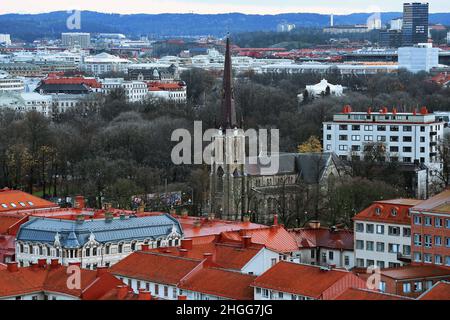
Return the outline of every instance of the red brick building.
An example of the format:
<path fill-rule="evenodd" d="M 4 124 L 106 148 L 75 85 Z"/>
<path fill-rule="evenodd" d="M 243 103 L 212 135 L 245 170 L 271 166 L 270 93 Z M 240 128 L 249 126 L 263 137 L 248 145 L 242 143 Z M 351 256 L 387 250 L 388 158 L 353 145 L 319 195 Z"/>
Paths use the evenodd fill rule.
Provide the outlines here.
<path fill-rule="evenodd" d="M 412 252 L 412 264 L 419 265 L 425 264 L 426 265 L 431 264 L 435 265 L 450 266 L 450 190 L 447 190 L 415 206 L 410 209 L 411 216 Z"/>

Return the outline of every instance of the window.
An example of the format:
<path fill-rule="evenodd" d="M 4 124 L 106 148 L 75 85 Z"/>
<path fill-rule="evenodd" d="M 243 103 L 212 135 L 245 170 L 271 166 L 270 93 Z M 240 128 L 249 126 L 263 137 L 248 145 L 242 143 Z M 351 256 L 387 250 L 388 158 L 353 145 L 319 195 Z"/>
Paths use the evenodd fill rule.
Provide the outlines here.
<path fill-rule="evenodd" d="M 388 246 L 389 250 L 388 248 L 389 253 L 399 253 L 400 251 L 400 245 L 398 244 L 394 244 L 390 243 Z"/>
<path fill-rule="evenodd" d="M 390 131 L 397 132 L 399 131 L 399 127 L 397 126 L 390 126 Z"/>
<path fill-rule="evenodd" d="M 311 258 L 314 259 L 315 259 L 315 249 L 312 249 L 311 252 Z"/>
<path fill-rule="evenodd" d="M 155 295 L 159 295 L 159 285 L 157 284 L 155 284 Z"/>
<path fill-rule="evenodd" d="M 355 145 L 352 146 L 352 151 L 357 152 L 359 152 L 361 150 L 361 146 Z"/>
<path fill-rule="evenodd" d="M 364 241 L 360 240 L 356 240 L 356 249 L 363 250 L 364 248 Z"/>
<path fill-rule="evenodd" d="M 435 255 L 435 264 L 441 265 L 442 263 L 442 256 L 438 255 Z"/>
<path fill-rule="evenodd" d="M 345 266 L 349 266 L 350 264 L 350 260 L 349 256 L 344 256 L 344 262 Z"/>
<path fill-rule="evenodd" d="M 450 256 L 446 256 L 445 266 L 446 264 L 446 266 L 450 266 Z"/>
<path fill-rule="evenodd" d="M 415 215 L 414 218 L 414 224 L 417 225 L 421 225 L 422 223 L 422 221 L 421 216 L 417 215 Z"/>
<path fill-rule="evenodd" d="M 374 225 L 372 224 L 367 224 L 366 227 L 366 232 L 369 233 L 374 233 Z"/>
<path fill-rule="evenodd" d="M 436 216 L 435 221 L 435 227 L 440 228 L 442 227 L 442 220 L 441 218 L 437 218 Z"/>
<path fill-rule="evenodd" d="M 373 131 L 373 126 L 371 125 L 366 125 L 365 127 L 364 125 L 364 130 L 367 131 Z"/>
<path fill-rule="evenodd" d="M 379 290 L 382 292 L 386 292 L 386 283 L 384 281 L 380 281 L 379 286 Z"/>
<path fill-rule="evenodd" d="M 352 135 L 352 141 L 360 141 L 361 137 L 358 135 Z"/>
<path fill-rule="evenodd" d="M 283 292 L 279 292 L 278 294 L 278 298 L 280 299 L 284 299 L 282 298 L 284 297 Z"/>
<path fill-rule="evenodd" d="M 403 230 L 403 237 L 411 237 L 411 228 L 408 228 L 404 227 Z"/>
<path fill-rule="evenodd" d="M 399 137 L 397 136 L 391 136 L 390 138 L 390 142 L 399 142 Z"/>
<path fill-rule="evenodd" d="M 430 217 L 425 217 L 424 220 L 424 225 L 427 226 L 432 226 L 432 218 Z"/>
<path fill-rule="evenodd" d="M 411 254 L 411 246 L 409 245 L 403 245 L 403 255 L 408 256 Z"/>
<path fill-rule="evenodd" d="M 424 235 L 424 243 L 425 247 L 430 248 L 432 247 L 432 236 L 430 235 Z"/>
<path fill-rule="evenodd" d="M 385 262 L 383 261 L 377 261 L 377 267 L 381 269 L 384 269 L 385 267 Z"/>
<path fill-rule="evenodd" d="M 380 142 L 386 142 L 386 136 L 377 136 L 377 141 Z"/>
<path fill-rule="evenodd" d="M 386 131 L 386 126 L 382 125 L 378 125 L 380 126 L 377 126 L 377 131 Z"/>
<path fill-rule="evenodd" d="M 168 297 L 168 289 L 170 289 L 166 286 L 164 286 L 164 296 L 167 297 Z"/>
<path fill-rule="evenodd" d="M 414 245 L 417 246 L 422 246 L 422 238 L 421 240 L 422 236 L 419 234 L 414 234 Z"/>
<path fill-rule="evenodd" d="M 269 290 L 265 289 L 262 290 L 262 295 L 264 298 L 268 298 L 269 296 Z"/>
<path fill-rule="evenodd" d="M 374 251 L 374 242 L 372 241 L 367 241 L 366 244 L 366 250 L 369 251 Z"/>
<path fill-rule="evenodd" d="M 416 282 L 414 282 L 414 292 L 421 292 L 422 290 L 422 282 L 420 281 Z"/>
<path fill-rule="evenodd" d="M 347 130 L 348 128 L 348 126 L 346 125 L 340 125 L 339 128 L 339 130 Z"/>
<path fill-rule="evenodd" d="M 272 258 L 271 260 L 271 264 L 272 266 L 276 265 L 277 261 L 277 259 L 276 258 Z"/>
<path fill-rule="evenodd" d="M 404 136 L 403 138 L 403 142 L 412 142 L 412 137 L 410 136 Z"/>
<path fill-rule="evenodd" d="M 339 151 L 348 151 L 348 146 L 346 145 L 340 145 L 339 147 Z"/>
<path fill-rule="evenodd" d="M 355 131 L 359 131 L 360 129 L 360 125 L 352 125 L 352 130 Z"/>
<path fill-rule="evenodd" d="M 432 263 L 432 255 L 430 254 L 424 254 L 424 262 L 427 263 Z"/>
<path fill-rule="evenodd" d="M 404 283 L 403 286 L 403 293 L 410 293 L 411 291 L 411 284 L 409 283 Z"/>
<path fill-rule="evenodd" d="M 446 247 L 450 248 L 450 239 L 448 236 L 446 239 Z"/>
<path fill-rule="evenodd" d="M 398 152 L 399 151 L 399 147 L 395 146 L 391 146 L 390 148 L 390 152 Z"/>
<path fill-rule="evenodd" d="M 327 140 L 331 140 L 332 138 L 332 136 L 331 135 L 327 135 L 326 138 Z"/>
<path fill-rule="evenodd" d="M 362 259 L 358 258 L 357 260 L 356 258 L 356 263 L 357 267 L 364 267 L 364 259 Z"/>
<path fill-rule="evenodd" d="M 385 244 L 382 242 L 377 242 L 377 252 L 384 252 L 385 250 Z"/>
<path fill-rule="evenodd" d="M 400 236 L 400 227 L 396 227 L 390 226 L 388 228 L 388 234 L 392 236 Z"/>
<path fill-rule="evenodd" d="M 414 252 L 414 262 L 422 262 L 422 256 L 420 252 Z"/>
<path fill-rule="evenodd" d="M 364 224 L 362 223 L 356 223 L 356 231 L 359 232 L 364 232 Z"/>
<path fill-rule="evenodd" d="M 333 251 L 329 251 L 329 259 L 332 260 L 334 259 L 334 252 Z"/>
<path fill-rule="evenodd" d="M 376 228 L 376 233 L 379 234 L 384 234 L 384 229 L 385 231 L 384 227 L 385 229 L 384 225 L 377 225 Z"/>
<path fill-rule="evenodd" d="M 445 224 L 446 224 L 446 228 L 449 229 L 450 229 L 450 219 L 446 219 Z"/>
<path fill-rule="evenodd" d="M 403 162 L 407 163 L 411 163 L 412 161 L 411 157 L 404 157 L 403 160 Z"/>
<path fill-rule="evenodd" d="M 406 153 L 411 153 L 412 151 L 412 147 L 403 147 L 403 152 Z"/>
<path fill-rule="evenodd" d="M 346 135 L 340 135 L 339 138 L 340 141 L 347 141 L 348 140 L 348 136 Z"/>
<path fill-rule="evenodd" d="M 375 265 L 375 261 L 370 259 L 368 259 L 367 262 L 367 267 L 374 267 Z"/>
<path fill-rule="evenodd" d="M 372 142 L 373 140 L 373 136 L 367 135 L 364 136 L 364 141 L 368 142 Z"/>
<path fill-rule="evenodd" d="M 411 132 L 412 130 L 412 126 L 403 126 L 403 131 L 406 132 Z"/>
<path fill-rule="evenodd" d="M 441 236 L 435 236 L 434 239 L 435 237 L 435 242 L 434 240 L 435 246 L 442 246 L 442 240 Z"/>

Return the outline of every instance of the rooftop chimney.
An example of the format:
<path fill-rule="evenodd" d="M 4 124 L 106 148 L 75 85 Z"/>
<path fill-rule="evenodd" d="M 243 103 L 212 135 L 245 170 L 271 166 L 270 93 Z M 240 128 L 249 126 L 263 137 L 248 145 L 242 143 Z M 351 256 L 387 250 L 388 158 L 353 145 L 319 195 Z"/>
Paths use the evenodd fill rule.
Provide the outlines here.
<path fill-rule="evenodd" d="M 55 269 L 59 267 L 60 266 L 59 259 L 51 259 L 51 261 L 50 265 L 52 269 Z"/>
<path fill-rule="evenodd" d="M 193 240 L 191 239 L 182 239 L 181 242 L 181 247 L 182 249 L 191 250 L 193 245 Z"/>
<path fill-rule="evenodd" d="M 178 298 L 178 300 L 187 300 L 187 296 L 183 295 L 179 295 Z"/>
<path fill-rule="evenodd" d="M 149 251 L 149 245 L 147 244 L 142 244 L 141 247 L 141 251 Z"/>
<path fill-rule="evenodd" d="M 108 268 L 106 267 L 97 267 L 97 272 L 96 276 L 97 278 L 107 273 L 108 273 Z"/>
<path fill-rule="evenodd" d="M 241 239 L 242 237 L 242 242 L 243 248 L 249 248 L 251 244 L 251 241 L 252 237 L 250 236 L 242 236 Z"/>
<path fill-rule="evenodd" d="M 143 289 L 140 289 L 138 295 L 138 300 L 151 300 L 151 294 L 150 292 Z"/>
<path fill-rule="evenodd" d="M 47 260 L 45 259 L 38 259 L 38 265 L 40 268 L 44 268 L 46 266 L 47 262 Z"/>
<path fill-rule="evenodd" d="M 274 219 L 273 224 L 274 226 L 278 226 L 278 214 L 274 214 Z"/>
<path fill-rule="evenodd" d="M 18 272 L 18 262 L 11 262 L 7 263 L 7 270 L 10 272 Z"/>
<path fill-rule="evenodd" d="M 213 254 L 211 253 L 204 253 L 203 255 L 205 260 L 206 266 L 210 266 L 212 264 L 213 260 Z"/>
<path fill-rule="evenodd" d="M 320 221 L 314 220 L 309 222 L 309 227 L 312 229 L 319 229 L 321 225 Z"/>
<path fill-rule="evenodd" d="M 119 300 L 122 300 L 127 296 L 128 292 L 128 287 L 125 285 L 121 285 L 117 286 L 118 293 L 117 291 L 117 296 Z"/>
<path fill-rule="evenodd" d="M 85 201 L 84 196 L 80 195 L 79 195 L 75 197 L 74 207 L 80 209 L 85 208 Z"/>

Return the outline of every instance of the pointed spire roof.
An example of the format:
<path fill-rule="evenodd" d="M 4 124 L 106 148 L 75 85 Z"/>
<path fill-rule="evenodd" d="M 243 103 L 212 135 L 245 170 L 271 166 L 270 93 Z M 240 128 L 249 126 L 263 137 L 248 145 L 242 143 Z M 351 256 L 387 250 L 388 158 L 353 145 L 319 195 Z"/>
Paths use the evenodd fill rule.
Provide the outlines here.
<path fill-rule="evenodd" d="M 225 61 L 224 70 L 222 96 L 221 116 L 221 120 L 219 124 L 222 129 L 227 129 L 237 127 L 236 112 L 235 108 L 234 95 L 232 81 L 232 63 L 231 58 L 230 39 L 227 35 L 226 46 Z"/>

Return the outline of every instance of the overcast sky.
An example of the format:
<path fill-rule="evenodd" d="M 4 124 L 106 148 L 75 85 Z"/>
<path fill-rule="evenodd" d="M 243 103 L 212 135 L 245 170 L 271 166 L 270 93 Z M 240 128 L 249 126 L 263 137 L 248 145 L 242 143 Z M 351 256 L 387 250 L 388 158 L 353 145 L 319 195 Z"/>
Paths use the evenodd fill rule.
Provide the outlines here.
<path fill-rule="evenodd" d="M 51 0 L 0 0 L 0 14 L 7 13 L 34 13 L 74 9 L 89 10 L 102 12 L 127 13 L 217 13 L 238 12 L 260 14 L 272 14 L 292 12 L 308 12 L 344 14 L 356 12 L 397 11 L 402 11 L 403 0 L 300 0 L 167 0 Z M 450 12 L 450 0 L 429 0 L 430 6 L 430 12 Z"/>
<path fill-rule="evenodd" d="M 74 9 L 88 10 L 104 12 L 125 13 L 185 13 L 189 12 L 200 13 L 213 13 L 236 12 L 263 14 L 271 14 L 291 12 L 310 12 L 343 14 L 355 12 L 398 11 L 402 11 L 403 0 L 287 0 L 169 0 L 47 0 L 0 0 L 0 14 L 7 13 L 34 13 Z M 430 12 L 450 12 L 450 0 L 429 0 L 430 6 Z"/>

